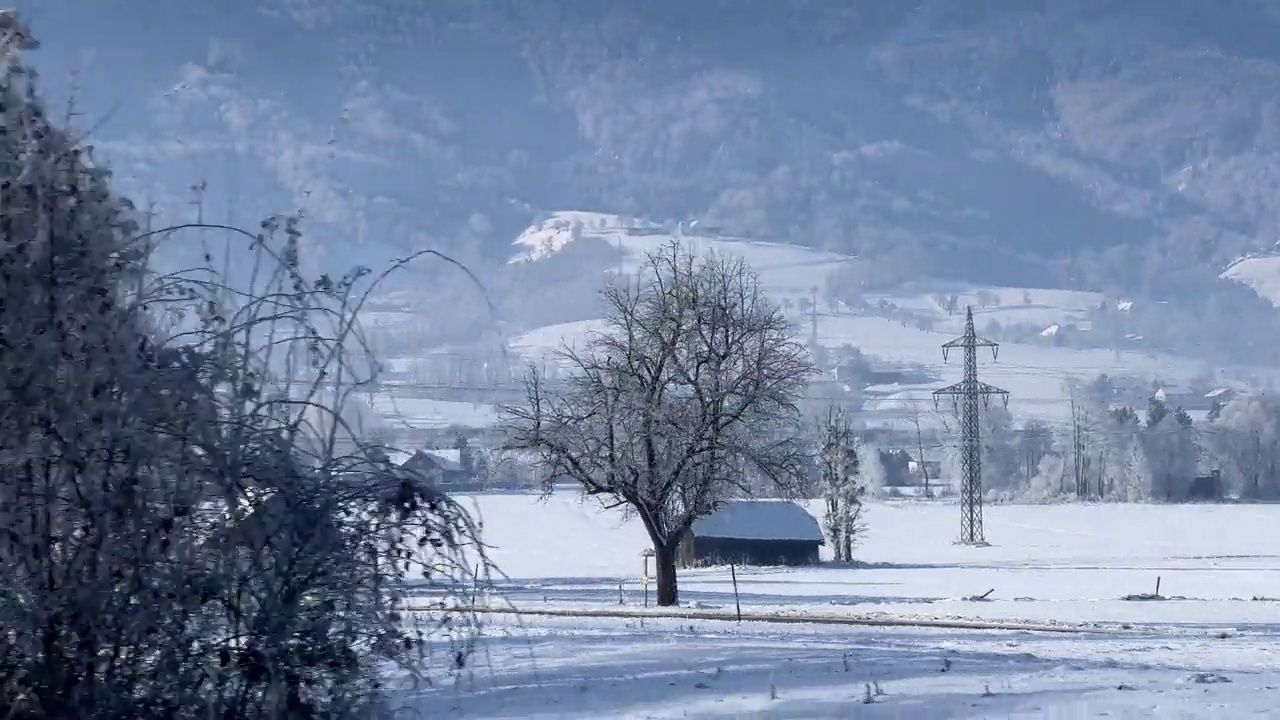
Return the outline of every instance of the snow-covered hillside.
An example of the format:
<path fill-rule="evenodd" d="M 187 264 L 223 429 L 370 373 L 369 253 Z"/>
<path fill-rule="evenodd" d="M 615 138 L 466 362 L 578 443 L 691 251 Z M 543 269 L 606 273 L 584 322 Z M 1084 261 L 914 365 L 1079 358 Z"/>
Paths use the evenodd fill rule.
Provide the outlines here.
<path fill-rule="evenodd" d="M 963 331 L 964 306 L 972 306 L 979 334 L 991 325 L 1031 327 L 1030 335 L 1048 339 L 1068 327 L 1088 331 L 1090 313 L 1104 305 L 1117 312 L 1128 312 L 1133 303 L 1096 293 L 1053 289 L 966 285 L 921 279 L 894 291 L 862 293 L 859 309 L 829 300 L 825 288 L 833 270 L 858 259 L 797 246 L 757 242 L 715 235 L 696 226 L 666 228 L 650 222 L 597 213 L 563 211 L 529 228 L 515 242 L 518 252 L 512 263 L 545 261 L 575 242 L 607 242 L 622 253 L 622 270 L 629 270 L 643 254 L 675 239 L 695 249 L 710 249 L 742 257 L 757 273 L 766 291 L 790 310 L 798 326 L 808 333 L 814 324 L 813 309 L 804 303 L 816 288 L 819 292 L 816 314 L 817 341 L 830 349 L 849 345 L 878 360 L 921 365 L 942 379 L 927 385 L 878 388 L 878 397 L 868 400 L 864 421 L 892 420 L 930 403 L 931 390 L 961 379 L 960 357 L 944 363 L 940 346 Z M 1157 378 L 1165 382 L 1184 382 L 1203 370 L 1201 362 L 1173 357 L 1003 342 L 998 363 L 987 356 L 980 358 L 982 379 L 1011 391 L 1010 409 L 1015 415 L 1059 421 L 1071 416 L 1063 382 L 1068 379 L 1090 380 L 1102 373 Z M 535 328 L 510 340 L 511 349 L 528 358 L 542 358 L 562 344 L 580 345 L 592 331 L 602 329 L 599 320 L 582 320 Z M 1276 271 L 1276 296 L 1280 299 L 1280 271 Z"/>
<path fill-rule="evenodd" d="M 1222 278 L 1234 281 L 1253 289 L 1259 296 L 1280 308 L 1280 254 L 1242 258 L 1231 265 L 1221 274 Z"/>
<path fill-rule="evenodd" d="M 981 379 L 1011 391 L 1010 410 L 1017 416 L 1043 418 L 1056 421 L 1070 418 L 1070 405 L 1063 389 L 1065 379 L 1091 380 L 1101 373 L 1187 379 L 1200 371 L 1200 364 L 1190 360 L 1097 350 L 1080 350 L 1009 343 L 1001 345 L 998 361 L 993 362 L 989 353 L 979 358 Z M 869 402 L 868 410 L 890 418 L 914 407 L 931 408 L 930 392 L 938 386 L 959 381 L 963 372 L 958 356 L 944 362 L 940 346 L 954 337 L 959 328 L 925 331 L 883 318 L 819 312 L 817 327 L 819 342 L 829 347 L 850 345 L 882 360 L 919 364 L 939 374 L 941 382 L 893 389 L 883 397 Z M 540 328 L 512 340 L 512 349 L 529 357 L 540 357 L 562 344 L 581 344 L 590 333 L 602 329 L 600 321 L 583 321 Z"/>
<path fill-rule="evenodd" d="M 1096 293 L 1053 289 L 970 285 L 921 279 L 890 291 L 862 292 L 855 308 L 833 298 L 851 296 L 846 287 L 830 293 L 825 290 L 835 271 L 857 264 L 857 258 L 791 245 L 756 242 L 722 235 L 693 223 L 670 227 L 643 220 L 590 212 L 557 212 L 525 230 L 514 242 L 516 252 L 508 267 L 517 274 L 524 265 L 540 267 L 576 243 L 599 243 L 618 252 L 616 260 L 588 254 L 572 259 L 589 266 L 570 268 L 584 277 L 597 272 L 602 285 L 609 272 L 632 272 L 645 254 L 675 240 L 695 251 L 713 250 L 743 258 L 759 276 L 765 291 L 786 308 L 800 331 L 807 334 L 816 325 L 817 341 L 830 349 L 849 345 L 878 362 L 917 364 L 938 379 L 928 384 L 880 386 L 869 392 L 862 419 L 868 423 L 897 422 L 918 410 L 932 410 L 931 390 L 961 378 L 960 357 L 944 362 L 940 346 L 963 332 L 963 307 L 973 306 L 978 333 L 983 334 L 995 323 L 1007 330 L 1016 327 L 1024 343 L 1002 342 L 1000 358 L 980 357 L 981 379 L 1011 391 L 1010 410 L 1017 416 L 1062 421 L 1070 417 L 1070 405 L 1063 386 L 1066 379 L 1090 380 L 1103 373 L 1183 383 L 1203 372 L 1203 363 L 1183 358 L 1106 350 L 1080 350 L 1052 345 L 1051 338 L 1065 331 L 1089 332 L 1092 314 L 1103 305 L 1113 312 L 1128 312 L 1132 302 Z M 527 359 L 542 361 L 561 344 L 580 345 L 591 332 L 602 328 L 600 320 L 585 319 L 531 328 L 509 340 L 510 349 Z M 1274 297 L 1280 301 L 1280 258 L 1252 258 L 1237 264 L 1223 276 L 1272 288 Z M 492 410 L 458 406 L 456 413 L 391 411 L 403 423 L 410 414 L 416 423 L 456 422 L 466 425 L 485 424 Z M 599 284 L 587 281 L 568 289 L 558 285 L 544 301 L 560 307 L 582 307 Z M 414 315 L 383 310 L 365 319 L 370 325 L 388 328 Z M 817 290 L 816 309 L 808 303 Z M 1260 284 L 1273 277 L 1272 287 Z"/>
<path fill-rule="evenodd" d="M 642 220 L 601 213 L 567 211 L 556 213 L 525 230 L 513 243 L 517 251 L 509 263 L 534 262 L 549 258 L 576 242 L 602 242 L 622 253 L 620 270 L 630 272 L 646 253 L 660 248 L 674 239 L 697 252 L 711 250 L 741 257 L 755 270 L 770 293 L 778 297 L 808 296 L 815 290 L 823 292 L 830 272 L 856 259 L 850 256 L 785 244 L 757 242 L 742 238 L 728 237 L 702 227 L 696 222 L 669 227 Z M 614 266 L 600 271 L 620 269 Z"/>

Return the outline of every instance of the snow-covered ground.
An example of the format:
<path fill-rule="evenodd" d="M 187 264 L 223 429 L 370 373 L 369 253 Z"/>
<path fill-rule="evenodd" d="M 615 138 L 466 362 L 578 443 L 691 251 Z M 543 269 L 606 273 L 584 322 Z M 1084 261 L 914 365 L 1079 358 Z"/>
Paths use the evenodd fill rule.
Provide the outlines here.
<path fill-rule="evenodd" d="M 361 402 L 368 405 L 392 428 L 404 428 L 418 430 L 441 429 L 453 426 L 480 428 L 492 425 L 498 419 L 498 409 L 489 404 L 394 396 L 388 393 L 364 393 L 359 395 Z"/>
<path fill-rule="evenodd" d="M 1191 360 L 1126 353 L 1121 355 L 1105 350 L 1082 350 L 1009 343 L 1001 344 L 997 361 L 988 352 L 979 357 L 979 369 L 982 380 L 1010 391 L 1010 410 L 1014 415 L 1058 421 L 1070 419 L 1070 405 L 1063 382 L 1071 378 L 1091 380 L 1101 373 L 1144 375 L 1169 379 L 1192 377 L 1203 368 L 1201 364 Z M 868 403 L 868 410 L 888 415 L 913 406 L 932 411 L 931 390 L 962 379 L 962 357 L 953 356 L 944 362 L 941 345 L 955 337 L 958 330 L 925 331 L 883 318 L 819 312 L 817 326 L 819 341 L 830 348 L 848 344 L 882 360 L 919 364 L 936 373 L 942 380 L 928 385 L 902 387 Z M 539 357 L 562 344 L 581 344 L 590 334 L 603 328 L 600 321 L 589 320 L 542 327 L 512 339 L 511 349 L 529 357 Z"/>
<path fill-rule="evenodd" d="M 1217 624 L 1280 622 L 1280 553 L 1261 541 L 1280 521 L 1280 505 L 992 505 L 985 508 L 986 549 L 952 545 L 959 532 L 959 508 L 952 503 L 895 501 L 872 504 L 868 516 L 869 529 L 858 550 L 859 568 L 743 569 L 737 575 L 743 603 L 759 610 L 804 607 L 828 613 L 891 612 L 895 614 L 1091 623 L 1159 622 Z M 529 495 L 484 495 L 467 498 L 484 524 L 486 542 L 493 547 L 492 556 L 510 580 L 503 586 L 509 597 L 543 603 L 616 602 L 619 582 L 630 597 L 639 598 L 643 551 L 649 544 L 640 523 L 563 491 L 544 501 Z M 691 571 L 683 575 L 681 597 L 687 601 L 721 606 L 733 596 L 728 568 Z M 1187 598 L 1155 603 L 1125 602 L 1121 596 L 1153 591 L 1158 577 L 1163 595 Z M 995 592 L 984 603 L 962 600 L 994 588 Z"/>
<path fill-rule="evenodd" d="M 514 243 L 518 252 L 512 262 L 536 262 L 555 255 L 571 243 L 596 238 L 623 252 L 623 270 L 632 268 L 647 253 L 674 239 L 696 249 L 711 249 L 741 257 L 756 271 L 765 290 L 778 301 L 791 304 L 807 334 L 812 318 L 800 318 L 800 303 L 818 290 L 817 336 L 825 347 L 853 346 L 874 358 L 918 364 L 942 377 L 941 383 L 897 388 L 869 403 L 863 419 L 870 423 L 898 421 L 909 408 L 932 409 L 931 390 L 961 379 L 961 357 L 944 362 L 940 346 L 963 332 L 964 312 L 948 313 L 943 303 L 954 295 L 959 309 L 972 304 L 980 335 L 992 320 L 1006 326 L 1023 323 L 1040 327 L 1045 334 L 1069 324 L 1087 328 L 1089 313 L 1104 303 L 1124 313 L 1132 303 L 1097 293 L 1038 288 L 982 287 L 954 283 L 918 281 L 898 291 L 866 294 L 862 300 L 874 307 L 883 303 L 897 314 L 893 320 L 828 306 L 823 290 L 832 272 L 857 258 L 790 245 L 762 243 L 710 234 L 703 236 L 697 225 L 668 230 L 650 222 L 599 213 L 563 211 L 529 228 Z M 981 379 L 1011 391 L 1010 410 L 1017 416 L 1059 421 L 1070 418 L 1070 405 L 1063 386 L 1068 378 L 1091 380 L 1101 373 L 1157 378 L 1167 382 L 1184 382 L 1203 371 L 1203 363 L 1181 358 L 1104 350 L 1080 350 L 1028 344 L 1004 343 L 997 363 L 988 356 L 980 358 Z M 587 334 L 602 327 L 599 321 L 589 320 L 539 327 L 510 340 L 511 349 L 526 357 L 540 358 L 563 344 L 580 344 Z"/>
<path fill-rule="evenodd" d="M 1280 253 L 1242 258 L 1231 265 L 1221 274 L 1222 278 L 1232 280 L 1252 289 L 1261 297 L 1280 308 Z"/>
<path fill-rule="evenodd" d="M 548 619 L 490 626 L 467 675 L 458 683 L 415 694 L 429 717 L 550 719 L 709 718 L 879 718 L 899 720 L 970 718 L 1237 718 L 1273 716 L 1280 680 L 1268 642 L 1257 638 L 1065 637 L 1011 632 L 964 632 L 893 628 L 797 627 L 763 623 L 719 624 L 648 620 L 643 623 L 576 619 Z"/>
<path fill-rule="evenodd" d="M 818 292 L 817 332 L 819 341 L 828 347 L 853 346 L 873 358 L 917 364 L 941 377 L 941 381 L 925 385 L 888 388 L 869 401 L 862 419 L 869 424 L 898 423 L 913 410 L 922 411 L 926 423 L 933 423 L 931 390 L 961 379 L 960 357 L 944 363 L 940 345 L 958 336 L 963 328 L 963 312 L 948 314 L 943 304 L 953 295 L 959 308 L 972 304 L 980 334 L 992 320 L 1007 326 L 1023 323 L 1043 328 L 1043 334 L 1072 324 L 1087 328 L 1089 312 L 1105 303 L 1124 313 L 1132 303 L 1096 293 L 1041 288 L 989 287 L 920 280 L 896 291 L 866 294 L 862 300 L 874 307 L 884 301 L 897 319 L 873 316 L 875 311 L 854 312 L 829 306 L 824 289 L 833 272 L 858 260 L 853 257 L 801 247 L 723 236 L 691 222 L 677 229 L 638 219 L 594 212 L 558 212 L 525 230 L 515 241 L 514 265 L 543 261 L 575 242 L 603 242 L 623 252 L 621 263 L 598 268 L 603 283 L 607 272 L 633 270 L 645 254 L 675 239 L 694 249 L 711 249 L 743 258 L 760 277 L 763 288 L 778 301 L 787 304 L 807 334 L 810 318 L 802 316 L 802 303 Z M 981 379 L 1010 391 L 1010 410 L 1020 419 L 1034 417 L 1057 423 L 1070 419 L 1070 404 L 1063 386 L 1068 378 L 1091 380 L 1101 373 L 1145 377 L 1178 384 L 1204 372 L 1201 362 L 1169 356 L 1102 350 L 1077 350 L 1042 345 L 1003 343 L 998 363 L 986 355 L 980 358 Z M 540 360 L 563 343 L 578 343 L 601 322 L 589 320 L 538 327 L 509 340 L 510 348 L 524 358 Z M 422 320 L 410 311 L 367 312 L 366 324 L 382 328 L 409 327 Z M 483 418 L 464 408 L 440 408 L 448 413 L 457 410 L 460 424 L 483 423 Z M 1267 258 L 1254 258 L 1236 267 L 1242 273 L 1250 267 L 1265 275 Z M 411 358 L 383 359 L 400 371 L 412 366 Z M 572 303 L 574 299 L 556 297 L 555 303 Z M 420 416 L 445 417 L 434 412 Z"/>
<path fill-rule="evenodd" d="M 1119 311 L 1132 305 L 1126 301 L 1109 301 L 1102 293 L 1055 289 L 990 286 L 972 286 L 950 283 L 917 282 L 912 284 L 911 292 L 902 291 L 868 294 L 865 300 L 874 305 L 882 299 L 915 316 L 932 320 L 936 331 L 958 334 L 963 330 L 964 318 L 963 307 L 973 306 L 975 323 L 979 333 L 993 321 L 1005 326 L 1026 323 L 1046 329 L 1052 326 L 1073 323 L 1079 326 L 1087 325 L 1088 314 L 1104 303 Z M 956 296 L 958 312 L 948 314 L 941 301 L 952 295 Z"/>
<path fill-rule="evenodd" d="M 513 243 L 517 251 L 511 262 L 528 262 L 546 259 L 573 243 L 582 240 L 604 242 L 623 253 L 621 270 L 631 273 L 647 253 L 660 249 L 675 237 L 684 245 L 698 251 L 714 251 L 743 258 L 759 276 L 762 284 L 772 293 L 779 296 L 806 296 L 825 287 L 828 273 L 855 259 L 850 256 L 785 244 L 761 242 L 706 233 L 695 222 L 667 232 L 655 223 L 603 213 L 567 211 L 554 213 L 547 219 L 526 229 Z"/>
<path fill-rule="evenodd" d="M 1280 506 L 1174 506 L 1118 505 L 990 506 L 986 512 L 987 549 L 954 546 L 959 517 L 954 504 L 891 501 L 869 507 L 869 532 L 857 551 L 862 567 L 739 568 L 737 574 L 742 611 L 749 616 L 811 615 L 908 620 L 960 618 L 1069 626 L 1086 632 L 1061 636 L 1032 632 L 679 620 L 493 616 L 468 676 L 457 685 L 428 693 L 431 707 L 458 717 L 922 717 L 1239 717 L 1273 709 L 1280 682 L 1270 639 L 1280 627 L 1280 557 L 1265 540 L 1280 519 Z M 626 609 L 642 612 L 641 553 L 648 543 L 639 523 L 562 492 L 546 500 L 516 495 L 467 497 L 483 521 L 486 540 L 505 574 L 489 603 L 523 610 L 617 608 L 620 584 Z M 706 610 L 734 608 L 732 581 L 726 568 L 682 572 L 681 604 Z M 1122 596 L 1154 591 L 1158 577 L 1164 601 L 1125 601 Z M 867 683 L 879 683 L 882 694 L 863 707 Z M 965 600 L 990 591 L 986 601 Z"/>

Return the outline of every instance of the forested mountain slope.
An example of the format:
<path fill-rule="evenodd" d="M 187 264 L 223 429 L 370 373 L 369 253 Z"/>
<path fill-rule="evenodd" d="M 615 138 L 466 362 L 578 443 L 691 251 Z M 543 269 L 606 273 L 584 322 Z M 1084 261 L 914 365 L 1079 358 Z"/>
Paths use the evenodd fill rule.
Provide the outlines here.
<path fill-rule="evenodd" d="M 1173 292 L 1216 276 L 1234 256 L 1275 241 L 1280 158 L 1280 12 L 1263 0 L 924 0 L 908 3 L 785 0 L 586 2 L 579 0 L 379 2 L 348 0 L 239 0 L 216 12 L 133 0 L 99 8 L 71 0 L 41 0 L 30 15 L 47 39 L 40 60 L 54 85 L 76 61 L 84 75 L 106 74 L 143 50 L 153 60 L 134 74 L 112 74 L 111 93 L 86 99 L 97 118 L 122 101 L 96 135 L 120 173 L 147 187 L 207 176 L 211 201 L 247 217 L 265 207 L 303 206 L 325 230 L 316 241 L 338 259 L 351 257 L 352 239 L 391 251 L 429 240 L 495 257 L 538 212 L 579 207 L 665 220 L 693 218 L 738 234 L 872 256 L 909 271 L 983 280 Z M 187 199 L 170 192 L 174 214 Z"/>

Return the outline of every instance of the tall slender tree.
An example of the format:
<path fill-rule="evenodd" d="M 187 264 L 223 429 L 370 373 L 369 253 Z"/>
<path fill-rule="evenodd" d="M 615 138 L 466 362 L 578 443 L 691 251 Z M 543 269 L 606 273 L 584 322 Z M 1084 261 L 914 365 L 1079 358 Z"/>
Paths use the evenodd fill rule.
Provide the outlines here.
<path fill-rule="evenodd" d="M 862 528 L 863 498 L 867 490 L 861 480 L 858 441 L 846 411 L 841 407 L 830 405 L 820 425 L 819 480 L 820 491 L 825 507 L 823 525 L 837 562 L 850 562 L 855 541 Z"/>

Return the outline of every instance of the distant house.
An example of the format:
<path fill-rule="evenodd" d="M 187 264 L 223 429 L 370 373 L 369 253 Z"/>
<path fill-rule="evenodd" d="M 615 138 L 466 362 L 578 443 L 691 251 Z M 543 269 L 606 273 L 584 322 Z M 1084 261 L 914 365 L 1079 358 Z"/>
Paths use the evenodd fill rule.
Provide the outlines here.
<path fill-rule="evenodd" d="M 914 459 L 908 459 L 908 472 L 912 483 L 918 482 L 922 484 L 927 475 L 931 483 L 937 483 L 942 474 L 942 462 L 935 460 L 926 460 L 922 461 Z"/>
<path fill-rule="evenodd" d="M 1152 399 L 1159 401 L 1171 409 L 1180 407 L 1188 411 L 1196 410 L 1203 411 L 1211 409 L 1214 401 L 1206 396 L 1183 387 L 1175 386 L 1161 386 L 1153 393 Z"/>
<path fill-rule="evenodd" d="M 454 448 L 442 450 L 418 450 L 399 466 L 405 469 L 414 472 L 445 490 L 475 489 L 483 484 L 484 474 L 474 451 L 462 437 Z"/>
<path fill-rule="evenodd" d="M 438 485 L 442 485 L 464 479 L 461 464 L 438 453 L 419 450 L 401 464 L 402 468 L 416 473 Z"/>
<path fill-rule="evenodd" d="M 1199 475 L 1195 477 L 1188 491 L 1188 499 L 1192 501 L 1218 501 L 1222 500 L 1224 493 L 1220 470 L 1215 469 L 1206 475 Z"/>
<path fill-rule="evenodd" d="M 912 456 L 908 451 L 899 449 L 884 450 L 878 450 L 880 462 L 884 470 L 883 483 L 886 487 L 895 486 L 906 486 L 914 484 L 914 476 L 911 470 Z M 931 479 L 937 475 L 930 475 Z M 941 474 L 939 465 L 938 474 Z"/>
<path fill-rule="evenodd" d="M 1204 397 L 1207 401 L 1213 405 L 1225 405 L 1233 400 L 1236 396 L 1236 392 L 1230 388 L 1217 388 L 1206 393 Z"/>
<path fill-rule="evenodd" d="M 797 565 L 813 565 L 819 563 L 819 548 L 825 543 L 819 522 L 800 505 L 789 501 L 763 500 L 753 501 L 739 500 L 729 502 L 712 514 L 697 520 L 682 542 L 679 555 L 680 563 L 686 567 L 733 564 L 762 566 Z"/>

